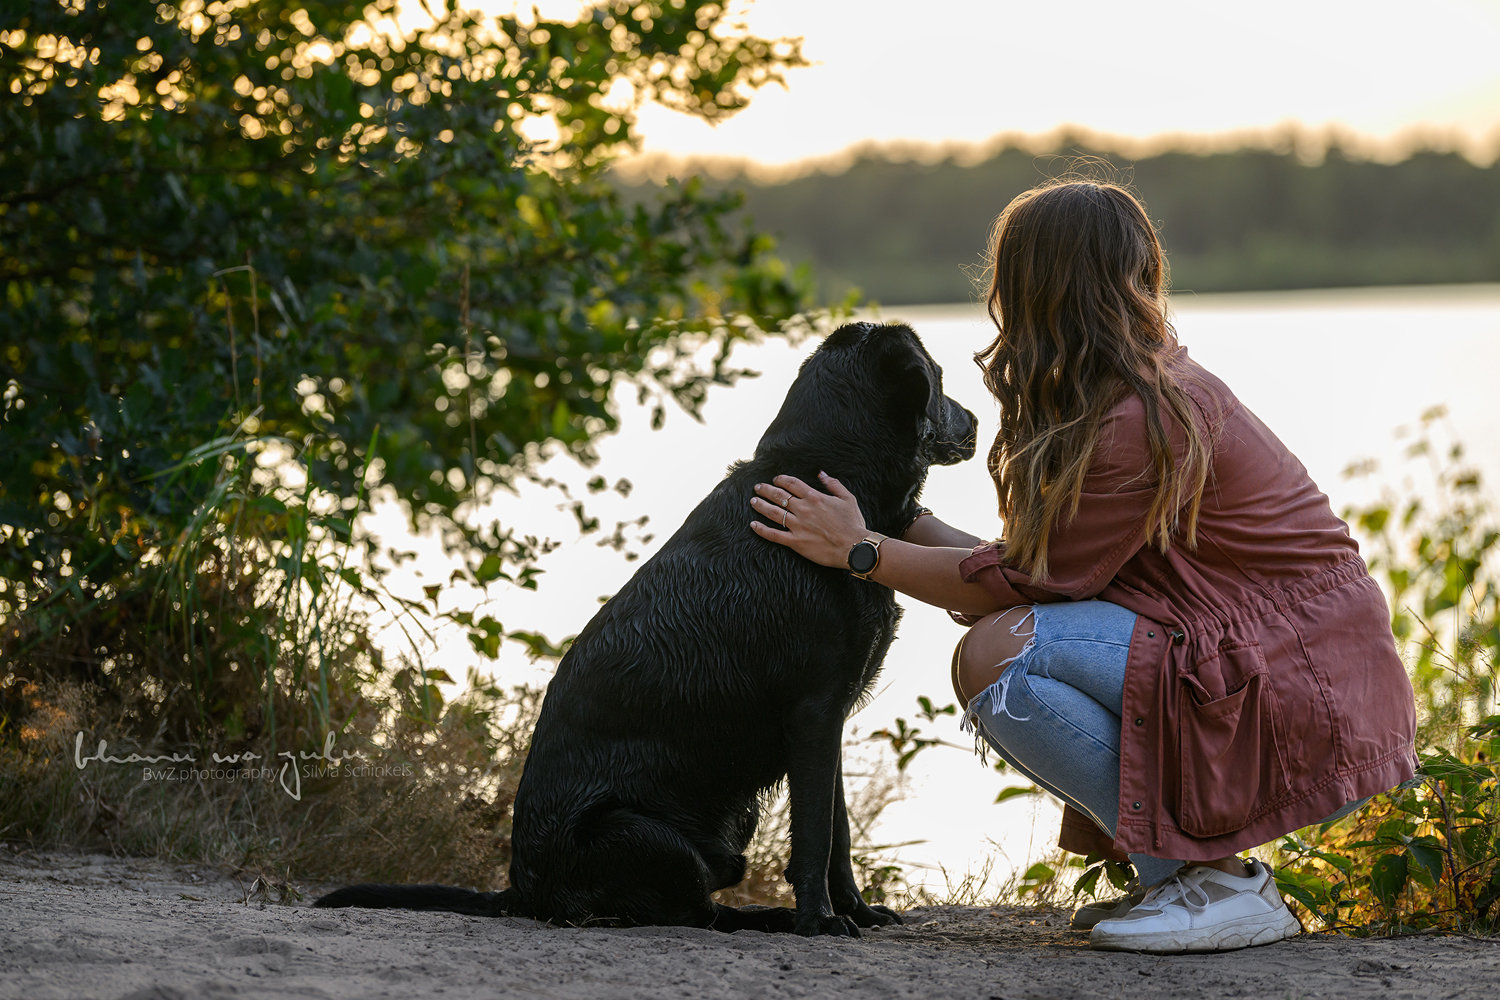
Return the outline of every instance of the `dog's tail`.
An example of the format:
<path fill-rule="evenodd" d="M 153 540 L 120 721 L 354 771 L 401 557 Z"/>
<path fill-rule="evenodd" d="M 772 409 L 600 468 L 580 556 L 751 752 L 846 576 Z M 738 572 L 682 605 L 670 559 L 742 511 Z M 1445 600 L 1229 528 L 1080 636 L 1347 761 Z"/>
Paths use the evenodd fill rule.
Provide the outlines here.
<path fill-rule="evenodd" d="M 368 908 L 394 908 L 424 911 L 440 911 L 487 917 L 529 917 L 533 915 L 523 903 L 518 892 L 513 888 L 497 892 L 479 892 L 474 890 L 435 884 L 403 885 L 359 884 L 337 890 L 316 900 L 313 906 L 327 908 L 357 907 Z"/>

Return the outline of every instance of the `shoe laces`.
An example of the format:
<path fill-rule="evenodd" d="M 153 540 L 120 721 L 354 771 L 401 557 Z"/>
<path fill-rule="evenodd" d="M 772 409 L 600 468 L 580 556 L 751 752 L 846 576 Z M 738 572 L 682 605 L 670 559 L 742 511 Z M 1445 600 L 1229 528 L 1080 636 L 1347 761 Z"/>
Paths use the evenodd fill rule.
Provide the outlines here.
<path fill-rule="evenodd" d="M 1160 908 L 1180 901 L 1187 910 L 1194 913 L 1202 913 L 1212 901 L 1196 880 L 1180 873 L 1172 875 L 1149 891 L 1139 906 L 1146 907 Z"/>

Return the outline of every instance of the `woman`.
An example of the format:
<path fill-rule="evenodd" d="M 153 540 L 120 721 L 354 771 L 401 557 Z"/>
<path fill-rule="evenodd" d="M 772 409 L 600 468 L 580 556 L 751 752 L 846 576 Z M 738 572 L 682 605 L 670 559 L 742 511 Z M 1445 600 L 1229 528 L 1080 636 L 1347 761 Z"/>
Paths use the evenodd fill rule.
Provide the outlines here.
<path fill-rule="evenodd" d="M 1070 181 L 1044 186 L 1015 198 L 996 223 L 988 307 L 999 334 L 976 358 L 1000 407 L 1000 429 L 988 458 L 1007 537 L 989 545 L 924 513 L 897 539 L 868 538 L 856 498 L 826 474 L 819 489 L 787 476 L 757 487 L 754 508 L 786 522 L 784 530 L 753 521 L 755 532 L 825 566 L 840 566 L 950 612 L 971 628 L 954 652 L 953 685 L 979 733 L 1006 760 L 1067 803 L 1061 847 L 1130 856 L 1143 888 L 1111 911 L 1078 914 L 1095 947 L 1165 952 L 1221 950 L 1280 940 L 1301 930 L 1264 865 L 1235 855 L 1291 831 L 1344 812 L 1413 776 L 1415 712 L 1411 688 L 1394 646 L 1386 605 L 1347 530 L 1299 463 L 1221 381 L 1188 358 L 1165 318 L 1166 267 L 1154 229 L 1139 202 L 1114 185 Z"/>

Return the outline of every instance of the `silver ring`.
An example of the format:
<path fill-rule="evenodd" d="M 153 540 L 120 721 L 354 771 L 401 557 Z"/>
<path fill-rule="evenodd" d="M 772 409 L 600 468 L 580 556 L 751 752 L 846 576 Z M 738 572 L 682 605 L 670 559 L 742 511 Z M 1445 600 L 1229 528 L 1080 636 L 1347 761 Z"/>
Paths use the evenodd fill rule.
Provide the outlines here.
<path fill-rule="evenodd" d="M 785 529 L 787 526 L 787 512 L 784 508 L 783 519 L 780 525 Z"/>

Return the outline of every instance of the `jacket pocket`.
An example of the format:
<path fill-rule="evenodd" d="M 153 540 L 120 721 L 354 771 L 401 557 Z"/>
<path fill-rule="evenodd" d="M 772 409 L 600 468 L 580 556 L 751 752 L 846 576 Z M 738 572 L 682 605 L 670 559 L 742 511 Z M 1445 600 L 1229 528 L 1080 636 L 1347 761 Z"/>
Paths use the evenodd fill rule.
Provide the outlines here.
<path fill-rule="evenodd" d="M 1184 676 L 1179 695 L 1179 744 L 1181 785 L 1179 827 L 1195 837 L 1219 836 L 1245 828 L 1251 819 L 1284 795 L 1289 788 L 1279 746 L 1283 737 L 1279 706 L 1269 682 L 1263 650 L 1257 642 L 1225 643 L 1195 670 L 1210 686 L 1206 686 L 1194 675 Z"/>

